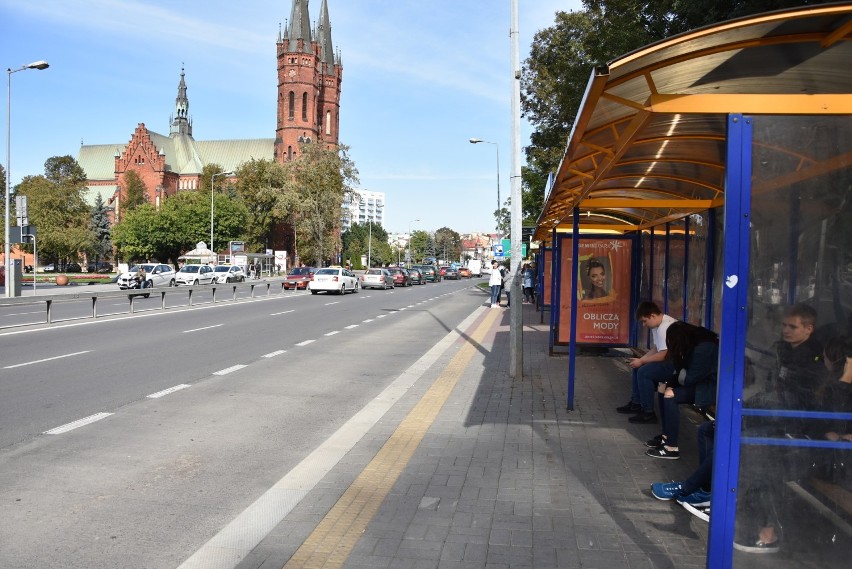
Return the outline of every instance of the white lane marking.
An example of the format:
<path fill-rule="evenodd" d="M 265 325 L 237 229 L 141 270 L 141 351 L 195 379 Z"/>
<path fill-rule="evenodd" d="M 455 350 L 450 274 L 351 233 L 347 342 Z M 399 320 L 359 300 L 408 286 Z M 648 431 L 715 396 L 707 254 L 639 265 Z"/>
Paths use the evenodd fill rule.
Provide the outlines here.
<path fill-rule="evenodd" d="M 352 325 L 346 326 L 345 329 L 351 329 L 355 328 L 359 326 L 358 324 L 354 324 Z"/>
<path fill-rule="evenodd" d="M 286 353 L 286 350 L 278 350 L 273 352 L 266 354 L 261 357 L 265 358 L 271 358 Z"/>
<path fill-rule="evenodd" d="M 6 315 L 9 316 L 18 316 L 23 315 L 38 314 L 42 314 L 45 312 L 43 311 L 33 311 L 31 312 L 17 313 L 13 313 Z"/>
<path fill-rule="evenodd" d="M 374 321 L 374 319 L 367 319 L 361 322 L 365 323 L 368 323 Z"/>
<path fill-rule="evenodd" d="M 3 369 L 10 369 L 27 366 L 54 360 L 85 354 L 91 352 L 89 350 L 82 351 L 68 354 L 32 361 L 13 365 L 3 367 Z"/>
<path fill-rule="evenodd" d="M 339 331 L 331 331 L 333 332 L 326 333 L 325 336 L 331 336 L 335 335 L 339 333 Z"/>
<path fill-rule="evenodd" d="M 222 376 L 239 370 L 243 368 L 247 367 L 247 365 L 242 364 L 238 364 L 213 373 L 213 375 L 218 375 Z"/>
<path fill-rule="evenodd" d="M 44 432 L 43 434 L 61 434 L 72 430 L 98 421 L 114 414 L 112 413 L 98 413 L 85 418 L 84 418 Z"/>
<path fill-rule="evenodd" d="M 337 304 L 341 301 L 336 301 L 334 302 L 326 303 L 325 306 L 329 306 L 332 305 Z"/>
<path fill-rule="evenodd" d="M 277 316 L 279 315 L 291 313 L 295 311 L 296 310 L 288 310 L 286 311 L 275 313 L 270 314 L 270 316 Z"/>
<path fill-rule="evenodd" d="M 314 342 L 316 341 L 312 339 L 310 340 L 306 340 L 302 342 L 295 344 L 297 346 L 305 346 Z"/>
<path fill-rule="evenodd" d="M 183 389 L 189 388 L 191 386 L 187 384 L 179 384 L 179 385 L 148 395 L 147 398 L 151 398 L 156 399 Z"/>
<path fill-rule="evenodd" d="M 379 315 L 375 318 L 383 318 L 387 316 L 383 314 L 381 315 Z"/>
<path fill-rule="evenodd" d="M 368 433 L 416 383 L 462 335 L 454 329 L 401 374 L 384 390 L 365 406 L 319 446 L 180 565 L 177 569 L 232 569 L 238 561 L 244 559 L 322 480 Z M 467 330 L 484 311 L 485 307 L 478 308 L 458 326 L 456 330 Z"/>
<path fill-rule="evenodd" d="M 408 305 L 407 308 L 412 308 L 416 306 L 417 305 Z"/>
<path fill-rule="evenodd" d="M 187 330 L 183 331 L 183 333 L 189 333 L 206 330 L 215 328 L 223 326 L 223 324 L 216 324 L 218 325 L 214 325 L 200 328 Z"/>
<path fill-rule="evenodd" d="M 399 309 L 398 310 L 398 311 L 402 311 L 407 310 L 407 307 L 403 307 Z"/>

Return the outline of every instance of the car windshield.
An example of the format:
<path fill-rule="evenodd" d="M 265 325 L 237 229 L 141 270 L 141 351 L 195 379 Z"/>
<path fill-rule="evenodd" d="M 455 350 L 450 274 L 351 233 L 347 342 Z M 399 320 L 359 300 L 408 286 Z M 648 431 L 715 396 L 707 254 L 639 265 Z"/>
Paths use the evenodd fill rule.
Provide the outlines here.
<path fill-rule="evenodd" d="M 310 268 L 306 267 L 297 267 L 299 268 L 294 268 L 290 271 L 289 275 L 305 275 L 310 274 Z"/>
<path fill-rule="evenodd" d="M 382 275 L 383 273 L 381 269 L 370 269 L 367 274 L 370 275 Z"/>
<path fill-rule="evenodd" d="M 147 272 L 151 272 L 155 266 L 156 265 L 150 264 L 151 265 L 145 264 L 141 265 L 141 267 Z M 135 272 L 139 271 L 140 265 L 136 265 L 132 267 L 131 267 L 128 272 Z"/>
<path fill-rule="evenodd" d="M 200 266 L 198 265 L 186 265 L 180 269 L 180 272 L 189 273 L 195 273 L 199 272 Z"/>
<path fill-rule="evenodd" d="M 230 266 L 216 266 L 214 270 L 216 271 L 214 272 L 228 272 L 232 269 L 231 268 Z"/>
<path fill-rule="evenodd" d="M 341 269 L 324 268 L 324 269 L 317 270 L 316 275 L 338 275 L 340 270 Z"/>

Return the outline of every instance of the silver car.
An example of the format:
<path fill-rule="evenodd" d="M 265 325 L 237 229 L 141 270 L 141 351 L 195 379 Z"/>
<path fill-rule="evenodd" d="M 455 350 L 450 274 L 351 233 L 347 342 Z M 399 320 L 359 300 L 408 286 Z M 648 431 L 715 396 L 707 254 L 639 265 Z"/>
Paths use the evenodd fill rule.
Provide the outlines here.
<path fill-rule="evenodd" d="M 242 268 L 238 266 L 226 265 L 219 265 L 214 268 L 215 280 L 216 283 L 222 284 L 234 282 L 241 282 L 245 281 L 246 275 Z"/>
<path fill-rule="evenodd" d="M 387 269 L 379 268 L 374 268 L 366 271 L 360 278 L 360 284 L 362 289 L 371 288 L 381 288 L 383 289 L 394 288 L 394 279 Z"/>

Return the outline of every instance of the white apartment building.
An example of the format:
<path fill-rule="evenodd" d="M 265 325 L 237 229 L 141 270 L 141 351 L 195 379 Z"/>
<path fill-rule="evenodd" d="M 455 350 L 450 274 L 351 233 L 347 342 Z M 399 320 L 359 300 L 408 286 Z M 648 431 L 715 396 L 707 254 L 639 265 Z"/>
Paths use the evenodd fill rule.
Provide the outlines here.
<path fill-rule="evenodd" d="M 371 222 L 375 223 L 383 227 L 385 198 L 384 192 L 376 192 L 365 190 L 356 190 L 356 199 L 352 200 L 346 200 L 343 205 L 344 211 L 342 229 L 344 231 L 348 230 L 353 223 L 364 224 Z"/>

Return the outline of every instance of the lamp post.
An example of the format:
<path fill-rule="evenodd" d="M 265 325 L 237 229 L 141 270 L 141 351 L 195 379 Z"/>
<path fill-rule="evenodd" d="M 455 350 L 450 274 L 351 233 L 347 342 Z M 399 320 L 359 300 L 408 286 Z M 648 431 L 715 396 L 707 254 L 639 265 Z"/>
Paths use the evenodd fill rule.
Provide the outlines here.
<path fill-rule="evenodd" d="M 368 250 L 368 258 L 367 269 L 371 269 L 371 239 L 372 227 L 373 221 L 368 219 L 369 227 Z M 376 213 L 380 212 L 383 207 L 383 204 L 377 203 L 376 206 Z"/>
<path fill-rule="evenodd" d="M 411 236 L 412 238 L 411 229 L 411 224 L 415 222 L 420 222 L 420 218 L 413 220 L 412 219 L 409 223 L 408 237 L 407 244 L 407 253 L 406 255 L 409 268 L 411 264 Z"/>
<path fill-rule="evenodd" d="M 211 175 L 211 195 L 210 218 L 210 238 L 209 251 L 214 252 L 213 240 L 214 234 L 214 183 L 215 177 L 220 176 L 229 176 L 233 175 L 233 172 L 227 171 L 225 172 L 215 173 Z M 217 265 L 218 263 L 218 255 L 217 257 Z"/>
<path fill-rule="evenodd" d="M 7 97 L 6 162 L 5 204 L 4 219 L 4 235 L 5 239 L 4 246 L 5 294 L 6 298 L 12 298 L 13 288 L 10 284 L 11 275 L 10 220 L 11 170 L 10 164 L 11 114 L 11 74 L 29 69 L 43 70 L 49 67 L 48 62 L 40 60 L 15 69 L 7 68 Z"/>
<path fill-rule="evenodd" d="M 497 177 L 497 205 L 498 225 L 497 230 L 499 235 L 499 217 L 501 208 L 500 189 L 500 176 L 499 153 L 499 145 L 495 142 L 491 142 L 483 140 L 476 138 L 472 138 L 468 140 L 472 144 L 484 143 L 489 144 L 494 144 L 496 151 Z"/>

